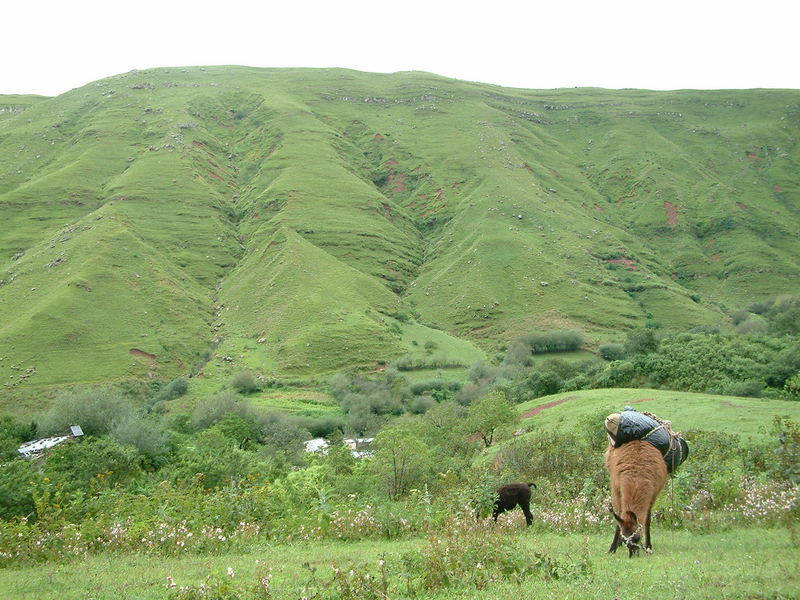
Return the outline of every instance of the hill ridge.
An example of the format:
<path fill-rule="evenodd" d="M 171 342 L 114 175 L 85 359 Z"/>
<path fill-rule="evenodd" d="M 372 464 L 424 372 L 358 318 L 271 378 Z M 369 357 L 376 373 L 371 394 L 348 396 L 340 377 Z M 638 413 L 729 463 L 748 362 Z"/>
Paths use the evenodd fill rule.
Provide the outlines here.
<path fill-rule="evenodd" d="M 247 368 L 276 375 L 326 374 L 347 367 L 369 367 L 420 350 L 401 334 L 405 323 L 424 324 L 492 351 L 526 328 L 575 327 L 599 341 L 644 323 L 679 328 L 726 323 L 726 314 L 755 299 L 798 290 L 800 262 L 797 136 L 800 119 L 800 91 L 750 90 L 661 92 L 593 89 L 521 90 L 415 73 L 369 74 L 349 70 L 188 67 L 136 71 L 99 80 L 54 98 L 0 97 L 0 106 L 22 106 L 17 113 L 0 113 L 0 210 L 8 226 L 0 235 L 0 319 L 54 322 L 33 344 L 11 327 L 0 329 L 0 343 L 14 351 L 14 363 L 38 364 L 35 376 L 18 385 L 4 364 L 0 369 L 6 387 L 86 380 L 82 361 L 53 362 L 43 347 L 74 343 L 73 355 L 93 354 L 96 380 L 138 376 L 169 377 L 201 369 L 209 354 L 233 357 L 220 373 Z M 127 255 L 115 247 L 89 261 L 90 248 L 53 240 L 77 223 L 108 223 L 110 218 L 126 230 L 107 238 L 88 236 L 97 248 L 130 243 Z M 76 337 L 58 302 L 32 302 L 31 287 L 61 297 L 70 284 L 57 274 L 65 269 L 93 290 L 69 317 L 89 328 Z M 314 274 L 329 287 L 308 303 L 300 295 L 285 304 L 275 281 L 287 289 L 319 289 L 304 277 L 302 259 L 326 265 Z M 134 336 L 147 341 L 143 350 L 159 358 L 154 368 L 130 357 Z M 140 299 L 125 278 L 146 267 Z M 100 331 L 114 357 L 90 352 Z M 145 302 L 160 315 L 155 319 L 136 314 L 133 306 Z M 169 302 L 148 295 L 169 288 Z M 55 267 L 44 267 L 73 245 Z"/>

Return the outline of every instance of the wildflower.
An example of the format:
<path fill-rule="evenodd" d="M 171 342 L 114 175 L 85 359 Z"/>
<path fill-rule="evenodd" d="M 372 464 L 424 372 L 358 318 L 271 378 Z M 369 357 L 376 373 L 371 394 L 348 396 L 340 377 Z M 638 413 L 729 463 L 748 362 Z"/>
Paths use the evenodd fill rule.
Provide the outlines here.
<path fill-rule="evenodd" d="M 230 567 L 228 567 L 226 573 L 227 571 L 227 575 L 231 577 L 234 577 L 234 570 Z"/>

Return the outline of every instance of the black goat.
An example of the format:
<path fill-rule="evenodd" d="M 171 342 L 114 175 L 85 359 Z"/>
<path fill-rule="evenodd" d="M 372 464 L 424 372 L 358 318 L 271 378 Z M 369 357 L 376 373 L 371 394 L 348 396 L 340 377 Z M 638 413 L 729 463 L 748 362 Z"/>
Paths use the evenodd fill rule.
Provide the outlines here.
<path fill-rule="evenodd" d="M 532 515 L 530 511 L 531 487 L 536 488 L 535 483 L 511 483 L 499 487 L 497 491 L 498 497 L 495 501 L 492 517 L 496 523 L 499 514 L 514 509 L 518 504 L 525 516 L 527 526 L 530 526 L 532 521 Z"/>

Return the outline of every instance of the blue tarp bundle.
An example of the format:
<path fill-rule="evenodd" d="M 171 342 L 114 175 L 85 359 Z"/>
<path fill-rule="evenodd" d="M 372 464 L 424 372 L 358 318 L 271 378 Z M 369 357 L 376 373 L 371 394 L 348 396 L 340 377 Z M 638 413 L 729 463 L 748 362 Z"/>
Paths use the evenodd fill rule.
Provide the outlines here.
<path fill-rule="evenodd" d="M 686 441 L 679 435 L 672 432 L 668 422 L 663 422 L 646 413 L 640 413 L 627 405 L 621 413 L 615 413 L 606 418 L 605 426 L 610 443 L 615 447 L 634 440 L 644 440 L 655 446 L 663 455 L 666 463 L 668 472 L 672 473 L 688 456 L 689 450 Z"/>

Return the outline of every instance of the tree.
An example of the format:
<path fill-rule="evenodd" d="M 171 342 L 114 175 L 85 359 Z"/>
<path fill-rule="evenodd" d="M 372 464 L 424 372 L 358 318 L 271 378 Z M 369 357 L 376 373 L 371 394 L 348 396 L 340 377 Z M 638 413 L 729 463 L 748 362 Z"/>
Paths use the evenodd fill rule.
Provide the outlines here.
<path fill-rule="evenodd" d="M 499 391 L 493 391 L 469 407 L 467 418 L 467 428 L 470 433 L 477 433 L 483 441 L 486 447 L 492 446 L 496 432 L 501 428 L 518 421 L 519 417 L 514 409 Z"/>
<path fill-rule="evenodd" d="M 602 344 L 598 347 L 598 352 L 603 359 L 609 361 L 622 360 L 626 357 L 624 344 L 616 343 L 608 343 Z"/>
<path fill-rule="evenodd" d="M 245 370 L 235 374 L 231 381 L 231 386 L 238 392 L 242 394 L 247 394 L 260 390 L 260 385 L 252 371 Z"/>
<path fill-rule="evenodd" d="M 127 420 L 136 414 L 132 404 L 116 391 L 106 388 L 97 389 L 77 388 L 72 390 L 60 393 L 55 399 L 50 409 L 43 417 L 39 424 L 39 433 L 47 435 L 58 434 L 62 435 L 69 432 L 69 427 L 78 424 L 86 435 L 102 435 L 110 432 L 117 423 Z"/>
<path fill-rule="evenodd" d="M 786 390 L 793 394 L 800 395 L 800 371 L 790 378 L 786 380 L 785 387 Z"/>
<path fill-rule="evenodd" d="M 376 453 L 370 464 L 375 474 L 383 484 L 392 499 L 397 499 L 409 491 L 416 484 L 421 485 L 425 476 L 431 473 L 430 450 L 417 434 L 413 425 L 407 422 L 402 422 L 385 428 L 378 433 L 373 444 L 376 449 Z"/>
<path fill-rule="evenodd" d="M 652 330 L 648 329 L 639 329 L 630 332 L 624 345 L 624 350 L 627 355 L 648 354 L 657 350 L 659 345 L 657 340 Z"/>
<path fill-rule="evenodd" d="M 530 366 L 532 363 L 532 352 L 530 344 L 526 343 L 518 338 L 510 343 L 506 351 L 503 363 L 505 365 L 513 365 Z"/>

